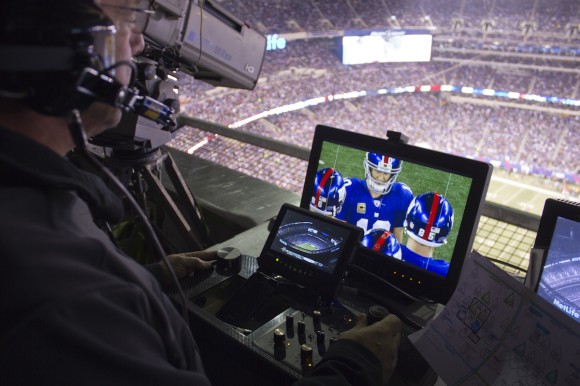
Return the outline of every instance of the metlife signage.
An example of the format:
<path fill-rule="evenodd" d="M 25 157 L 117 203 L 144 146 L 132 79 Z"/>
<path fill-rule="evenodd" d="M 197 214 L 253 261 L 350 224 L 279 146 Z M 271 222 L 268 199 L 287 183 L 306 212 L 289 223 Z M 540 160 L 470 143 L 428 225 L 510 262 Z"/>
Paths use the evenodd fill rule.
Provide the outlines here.
<path fill-rule="evenodd" d="M 266 50 L 270 51 L 275 50 L 280 50 L 285 48 L 286 46 L 286 41 L 283 37 L 279 37 L 276 33 L 271 35 L 267 35 L 267 43 Z"/>

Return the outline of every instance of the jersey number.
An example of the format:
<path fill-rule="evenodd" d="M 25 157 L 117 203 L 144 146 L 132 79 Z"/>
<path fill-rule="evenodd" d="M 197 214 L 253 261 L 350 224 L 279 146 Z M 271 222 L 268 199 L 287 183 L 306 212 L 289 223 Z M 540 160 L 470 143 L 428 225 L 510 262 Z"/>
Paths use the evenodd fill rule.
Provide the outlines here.
<path fill-rule="evenodd" d="M 431 231 L 429 233 L 427 240 L 429 241 L 433 241 L 438 233 L 440 232 L 440 228 L 432 227 Z M 425 233 L 425 229 L 424 228 L 420 228 L 418 233 L 419 237 L 424 238 Z"/>
<path fill-rule="evenodd" d="M 377 228 L 388 230 L 386 231 L 391 231 L 391 225 L 389 221 L 378 220 L 374 222 L 371 228 L 368 228 L 368 219 L 364 218 L 358 220 L 356 224 L 358 227 L 363 229 L 365 233 L 370 229 L 379 229 Z"/>

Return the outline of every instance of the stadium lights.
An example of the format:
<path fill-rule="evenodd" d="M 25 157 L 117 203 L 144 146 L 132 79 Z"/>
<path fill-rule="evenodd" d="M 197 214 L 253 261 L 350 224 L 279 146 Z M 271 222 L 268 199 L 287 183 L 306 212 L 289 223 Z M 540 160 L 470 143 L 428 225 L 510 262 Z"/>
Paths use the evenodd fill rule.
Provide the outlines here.
<path fill-rule="evenodd" d="M 395 28 L 401 28 L 401 27 L 398 21 L 396 16 L 392 14 L 388 20 L 389 25 Z"/>

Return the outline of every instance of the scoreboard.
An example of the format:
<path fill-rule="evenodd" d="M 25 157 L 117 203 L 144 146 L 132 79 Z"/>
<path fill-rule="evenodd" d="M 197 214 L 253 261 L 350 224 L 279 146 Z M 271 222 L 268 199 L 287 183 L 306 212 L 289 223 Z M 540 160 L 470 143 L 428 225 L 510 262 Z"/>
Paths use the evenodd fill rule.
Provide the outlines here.
<path fill-rule="evenodd" d="M 342 37 L 342 64 L 382 63 L 399 62 L 429 62 L 431 59 L 432 37 L 431 33 L 427 30 L 361 30 L 345 31 Z"/>

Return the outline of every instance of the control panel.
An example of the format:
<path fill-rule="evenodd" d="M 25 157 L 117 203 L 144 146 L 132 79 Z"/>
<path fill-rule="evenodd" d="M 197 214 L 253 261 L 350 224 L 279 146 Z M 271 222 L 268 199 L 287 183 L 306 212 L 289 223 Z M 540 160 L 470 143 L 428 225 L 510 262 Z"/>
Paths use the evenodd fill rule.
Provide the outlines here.
<path fill-rule="evenodd" d="M 356 318 L 351 312 L 339 312 L 329 320 L 327 316 L 323 316 L 321 311 L 315 310 L 310 316 L 300 310 L 287 313 L 284 322 L 272 328 L 253 342 L 254 345 L 295 370 L 303 374 L 316 365 L 324 355 L 332 343 L 342 332 L 351 328 L 356 324 Z"/>
<path fill-rule="evenodd" d="M 281 361 L 295 370 L 303 374 L 316 365 L 325 354 L 328 349 L 341 333 L 353 327 L 356 323 L 357 317 L 347 309 L 334 310 L 330 316 L 318 310 L 314 310 L 311 316 L 301 311 L 295 311 L 287 313 L 284 322 L 272 328 L 253 342 L 254 345 L 273 356 L 277 361 Z M 388 315 L 388 311 L 384 307 L 378 306 L 371 306 L 367 313 L 368 324 L 375 323 Z"/>
<path fill-rule="evenodd" d="M 196 326 L 206 325 L 207 329 L 197 328 L 196 340 L 206 356 L 211 359 L 205 369 L 217 383 L 224 384 L 240 383 L 290 385 L 320 362 L 333 343 L 345 331 L 355 327 L 358 313 L 366 311 L 368 324 L 372 324 L 389 314 L 385 308 L 364 298 L 356 297 L 350 293 L 344 293 L 335 302 L 313 297 L 311 292 L 294 284 L 256 272 L 256 258 L 242 254 L 240 261 L 241 273 L 227 277 L 214 272 L 194 289 L 189 297 L 195 310 Z M 434 374 L 408 339 L 401 339 L 397 369 L 392 378 L 394 384 L 416 385 L 431 384 Z M 235 377 L 225 373 L 219 364 L 223 358 L 214 357 L 216 344 L 241 358 L 252 358 L 236 364 Z M 414 331 L 405 329 L 403 337 Z"/>

